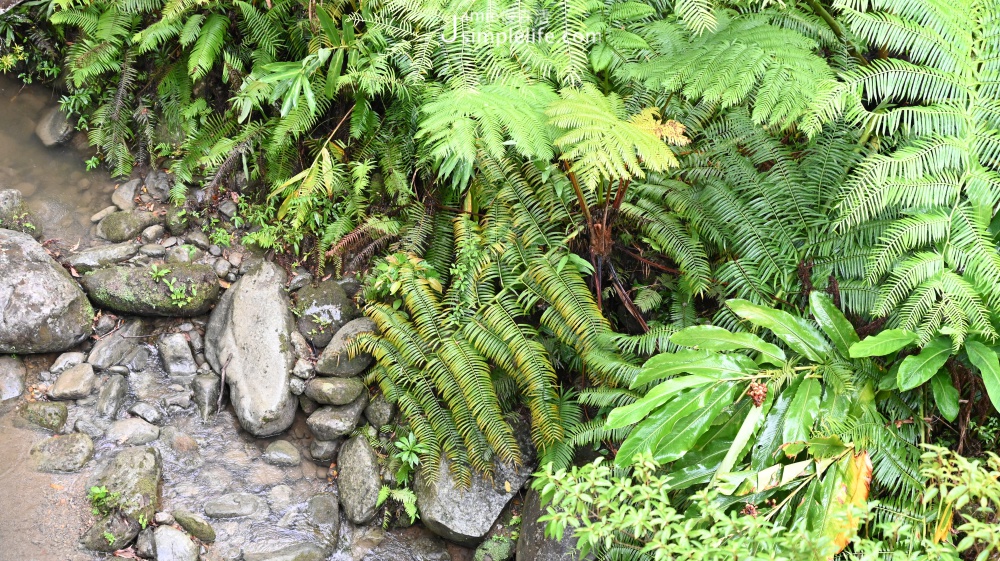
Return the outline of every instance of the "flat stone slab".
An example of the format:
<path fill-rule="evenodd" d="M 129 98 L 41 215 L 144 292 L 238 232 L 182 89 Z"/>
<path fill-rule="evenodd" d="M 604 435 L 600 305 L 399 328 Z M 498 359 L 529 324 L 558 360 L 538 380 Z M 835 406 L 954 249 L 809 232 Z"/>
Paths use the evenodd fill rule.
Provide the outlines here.
<path fill-rule="evenodd" d="M 67 435 L 58 435 L 47 438 L 37 443 L 31 448 L 30 455 L 38 471 L 51 472 L 77 472 L 92 458 L 94 450 L 93 443 L 90 437 L 79 432 Z"/>

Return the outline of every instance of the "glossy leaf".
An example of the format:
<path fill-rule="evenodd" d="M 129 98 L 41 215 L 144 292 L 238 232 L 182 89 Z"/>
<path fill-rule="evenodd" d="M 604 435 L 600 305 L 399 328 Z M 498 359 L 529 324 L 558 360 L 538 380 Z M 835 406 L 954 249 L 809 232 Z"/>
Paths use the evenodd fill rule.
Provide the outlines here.
<path fill-rule="evenodd" d="M 648 414 L 674 397 L 683 390 L 697 386 L 713 383 L 715 379 L 709 377 L 697 375 L 690 375 L 671 379 L 659 384 L 651 390 L 641 399 L 632 404 L 614 409 L 609 415 L 606 424 L 607 429 L 621 428 L 645 419 Z"/>
<path fill-rule="evenodd" d="M 722 462 L 721 462 L 715 476 L 726 473 L 731 471 L 739 459 L 743 457 L 747 445 L 755 433 L 764 413 L 763 407 L 753 407 L 748 414 Z"/>
<path fill-rule="evenodd" d="M 732 404 L 734 391 L 737 386 L 737 382 L 728 382 L 712 388 L 712 394 L 704 403 L 700 403 L 697 409 L 681 420 L 670 430 L 664 431 L 664 437 L 657 441 L 653 447 L 654 460 L 662 464 L 674 461 L 684 456 L 688 451 L 709 428 L 713 420 L 728 406 Z"/>
<path fill-rule="evenodd" d="M 753 350 L 759 352 L 761 356 L 761 361 L 780 366 L 785 362 L 786 358 L 783 350 L 779 347 L 770 343 L 751 333 L 734 333 L 721 327 L 705 325 L 688 327 L 672 335 L 669 340 L 678 346 L 693 347 L 709 351 L 727 351 L 745 349 Z"/>
<path fill-rule="evenodd" d="M 834 457 L 842 453 L 846 450 L 846 446 L 839 436 L 833 435 L 834 436 L 817 437 L 810 440 L 807 445 L 810 455 L 816 458 L 829 458 Z"/>
<path fill-rule="evenodd" d="M 784 423 L 791 403 L 803 379 L 801 376 L 792 381 L 776 398 L 773 406 L 768 412 L 762 429 L 753 447 L 751 465 L 751 469 L 760 470 L 774 462 L 776 452 L 783 442 L 782 437 Z"/>
<path fill-rule="evenodd" d="M 823 331 L 842 355 L 847 355 L 851 346 L 860 341 L 853 326 L 844 315 L 834 304 L 832 300 L 827 294 L 815 290 L 810 293 L 810 311 Z"/>
<path fill-rule="evenodd" d="M 630 465 L 635 455 L 639 453 L 654 451 L 657 443 L 673 430 L 676 423 L 704 405 L 707 398 L 712 392 L 711 385 L 684 392 L 678 398 L 655 410 L 634 427 L 619 449 L 616 458 L 616 463 L 623 466 Z"/>
<path fill-rule="evenodd" d="M 829 343 L 818 330 L 807 321 L 780 310 L 771 309 L 753 304 L 748 301 L 739 299 L 734 299 L 726 302 L 730 309 L 740 317 L 760 327 L 768 329 L 789 346 L 792 350 L 814 362 L 823 362 L 831 349 Z"/>
<path fill-rule="evenodd" d="M 948 337 L 937 337 L 926 345 L 919 354 L 906 357 L 900 365 L 897 375 L 897 383 L 900 389 L 904 391 L 916 388 L 931 378 L 944 365 L 951 353 L 951 343 Z"/>
<path fill-rule="evenodd" d="M 933 396 L 938 409 L 942 416 L 950 422 L 954 421 L 957 417 L 959 413 L 959 393 L 953 384 L 950 375 L 944 370 L 940 370 L 937 374 L 932 377 L 931 382 Z"/>
<path fill-rule="evenodd" d="M 978 341 L 970 340 L 966 342 L 965 349 L 970 361 L 979 371 L 988 395 L 995 409 L 1000 410 L 1000 361 L 995 351 Z"/>
<path fill-rule="evenodd" d="M 815 422 L 817 414 L 819 410 L 822 387 L 819 380 L 814 378 L 807 378 L 800 385 L 791 403 L 783 426 L 782 439 L 784 443 L 803 442 L 809 439 L 812 427 Z"/>
<path fill-rule="evenodd" d="M 854 358 L 874 356 L 884 356 L 897 351 L 910 344 L 914 343 L 918 338 L 917 334 L 907 330 L 901 329 L 891 329 L 880 332 L 876 335 L 870 336 L 859 342 L 852 345 L 849 350 L 850 357 Z"/>
<path fill-rule="evenodd" d="M 647 360 L 631 385 L 633 389 L 657 380 L 684 373 L 704 376 L 718 379 L 740 377 L 757 371 L 757 364 L 746 355 L 713 353 L 705 350 L 684 350 L 670 353 L 662 353 Z"/>

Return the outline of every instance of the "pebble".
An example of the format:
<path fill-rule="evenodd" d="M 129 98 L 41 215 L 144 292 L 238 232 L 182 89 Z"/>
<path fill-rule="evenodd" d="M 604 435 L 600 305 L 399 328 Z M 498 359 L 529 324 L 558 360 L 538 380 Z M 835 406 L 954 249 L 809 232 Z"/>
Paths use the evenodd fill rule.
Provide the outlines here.
<path fill-rule="evenodd" d="M 166 254 L 166 248 L 160 244 L 149 243 L 139 248 L 139 253 L 146 256 L 154 258 L 163 258 Z"/>
<path fill-rule="evenodd" d="M 206 234 L 202 231 L 194 230 L 187 235 L 186 238 L 187 242 L 202 250 L 207 250 L 211 244 Z"/>
<path fill-rule="evenodd" d="M 235 267 L 239 267 L 243 261 L 243 253 L 233 252 L 228 257 L 229 262 Z"/>
<path fill-rule="evenodd" d="M 313 277 L 309 272 L 301 271 L 295 274 L 290 281 L 288 287 L 288 291 L 295 291 L 300 289 L 307 285 L 311 282 Z"/>
<path fill-rule="evenodd" d="M 154 405 L 144 402 L 137 402 L 129 408 L 128 412 L 143 419 L 148 422 L 154 424 L 160 424 L 163 419 L 163 415 Z"/>
<path fill-rule="evenodd" d="M 154 537 L 156 556 L 157 561 L 197 561 L 198 557 L 198 546 L 193 542 L 189 538 L 185 533 L 171 526 L 158 526 L 154 531 Z"/>
<path fill-rule="evenodd" d="M 269 444 L 263 455 L 264 461 L 270 464 L 278 466 L 286 467 L 297 466 L 300 462 L 300 454 L 297 448 L 292 444 L 286 440 L 279 440 Z"/>
<path fill-rule="evenodd" d="M 216 538 L 216 533 L 210 524 L 201 517 L 194 513 L 186 510 L 174 510 L 173 517 L 181 527 L 195 537 L 202 541 L 207 543 L 214 542 Z"/>
<path fill-rule="evenodd" d="M 232 518 L 249 516 L 261 510 L 264 506 L 259 498 L 254 495 L 246 493 L 232 493 L 209 501 L 205 503 L 204 508 L 205 514 L 212 518 Z"/>
<path fill-rule="evenodd" d="M 154 520 L 157 525 L 172 525 L 175 523 L 175 519 L 170 513 L 164 512 L 157 512 L 154 516 Z"/>
<path fill-rule="evenodd" d="M 57 374 L 61 373 L 67 369 L 82 363 L 85 358 L 85 354 L 81 352 L 68 352 L 60 355 L 53 363 L 49 370 L 53 373 Z"/>
<path fill-rule="evenodd" d="M 159 437 L 160 431 L 159 427 L 153 425 L 141 418 L 130 418 L 112 423 L 105 435 L 107 439 L 116 443 L 130 446 L 135 445 L 146 444 L 155 440 Z"/>
<path fill-rule="evenodd" d="M 238 208 L 234 202 L 227 200 L 220 204 L 218 208 L 219 212 L 224 216 L 229 219 L 236 215 Z"/>
<path fill-rule="evenodd" d="M 208 249 L 209 254 L 213 256 L 218 257 L 222 255 L 222 249 L 218 245 L 212 244 Z"/>
<path fill-rule="evenodd" d="M 289 381 L 289 388 L 290 392 L 294 395 L 299 396 L 304 394 L 306 389 L 306 384 L 304 380 L 300 378 L 296 377 L 292 377 Z"/>
<path fill-rule="evenodd" d="M 318 461 L 327 462 L 333 460 L 336 456 L 342 442 L 342 440 L 327 441 L 319 440 L 314 440 L 310 446 L 310 455 L 314 461 Z"/>
<path fill-rule="evenodd" d="M 109 367 L 108 372 L 113 374 L 128 375 L 130 371 L 128 366 L 120 365 Z"/>
<path fill-rule="evenodd" d="M 293 491 L 291 487 L 282 484 L 274 487 L 267 493 L 267 501 L 272 511 L 280 514 L 290 507 L 294 504 Z"/>
<path fill-rule="evenodd" d="M 95 377 L 93 367 L 87 363 L 83 363 L 72 367 L 62 373 L 50 389 L 49 394 L 53 399 L 60 400 L 80 399 L 89 395 L 93 389 L 95 381 Z"/>
<path fill-rule="evenodd" d="M 230 270 L 230 263 L 224 259 L 220 258 L 215 261 L 213 268 L 216 275 L 220 278 L 225 278 L 229 274 Z"/>
<path fill-rule="evenodd" d="M 109 215 L 117 211 L 119 209 L 115 206 L 111 205 L 91 216 L 90 221 L 93 223 L 97 223 L 99 222 Z"/>
<path fill-rule="evenodd" d="M 179 240 L 175 237 L 169 237 L 162 241 L 161 245 L 168 248 L 173 246 L 177 244 Z"/>
<path fill-rule="evenodd" d="M 144 229 L 141 235 L 143 242 L 150 243 L 157 241 L 165 235 L 165 228 L 161 225 L 157 224 Z"/>
<path fill-rule="evenodd" d="M 96 409 L 97 414 L 103 418 L 112 419 L 116 418 L 125 396 L 127 392 L 127 382 L 123 376 L 117 374 L 111 376 L 104 384 L 101 388 L 97 402 Z"/>
<path fill-rule="evenodd" d="M 81 418 L 76 421 L 75 426 L 76 431 L 86 434 L 92 438 L 99 438 L 103 436 L 105 432 L 105 430 L 93 420 L 85 418 Z"/>
<path fill-rule="evenodd" d="M 117 323 L 116 319 L 114 317 L 107 315 L 102 315 L 97 321 L 94 327 L 95 332 L 100 336 L 102 336 L 112 331 L 116 327 Z"/>

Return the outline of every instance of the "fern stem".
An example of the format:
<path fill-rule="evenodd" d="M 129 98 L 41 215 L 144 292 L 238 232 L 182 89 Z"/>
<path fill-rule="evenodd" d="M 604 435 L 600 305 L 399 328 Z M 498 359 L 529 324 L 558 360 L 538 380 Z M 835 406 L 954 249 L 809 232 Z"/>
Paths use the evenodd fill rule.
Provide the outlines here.
<path fill-rule="evenodd" d="M 844 43 L 850 54 L 863 66 L 867 66 L 869 61 L 860 53 L 851 41 L 846 38 L 842 27 L 828 10 L 821 5 L 818 0 L 806 0 L 806 2 L 817 16 L 824 20 L 834 34 L 840 41 Z"/>
<path fill-rule="evenodd" d="M 592 235 L 593 229 L 593 220 L 583 193 L 577 178 L 570 168 L 569 162 L 566 160 L 562 160 L 562 164 L 566 174 L 570 180 L 576 194 L 588 226 L 588 233 Z"/>

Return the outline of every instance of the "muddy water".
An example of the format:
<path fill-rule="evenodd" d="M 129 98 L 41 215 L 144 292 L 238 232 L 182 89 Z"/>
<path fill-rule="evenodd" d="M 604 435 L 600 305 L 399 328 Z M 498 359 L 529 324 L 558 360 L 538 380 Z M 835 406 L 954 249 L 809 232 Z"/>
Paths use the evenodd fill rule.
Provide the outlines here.
<path fill-rule="evenodd" d="M 24 85 L 0 74 L 0 188 L 13 188 L 21 190 L 35 219 L 42 228 L 44 238 L 58 240 L 58 245 L 69 248 L 78 243 L 83 247 L 92 240 L 90 216 L 110 205 L 110 195 L 116 184 L 103 170 L 85 171 L 85 154 L 79 151 L 83 132 L 75 139 L 74 146 L 47 148 L 34 136 L 35 123 L 43 113 L 58 102 L 58 97 L 48 89 L 38 86 Z"/>

